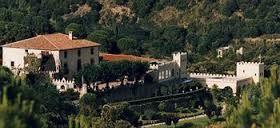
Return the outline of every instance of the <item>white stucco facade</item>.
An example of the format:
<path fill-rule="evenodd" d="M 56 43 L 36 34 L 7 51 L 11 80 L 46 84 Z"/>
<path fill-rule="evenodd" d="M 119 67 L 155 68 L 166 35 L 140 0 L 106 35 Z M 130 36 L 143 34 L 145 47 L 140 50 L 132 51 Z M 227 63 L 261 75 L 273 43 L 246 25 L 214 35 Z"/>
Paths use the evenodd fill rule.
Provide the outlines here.
<path fill-rule="evenodd" d="M 187 71 L 186 73 L 187 57 L 187 53 L 182 52 L 178 52 L 173 54 L 173 60 L 171 61 L 167 61 L 163 60 L 153 64 L 150 64 L 150 69 L 151 69 L 150 73 L 155 81 L 160 82 L 162 82 L 170 80 L 177 78 L 179 78 L 186 77 Z"/>
<path fill-rule="evenodd" d="M 98 47 L 92 47 L 75 49 L 56 51 L 51 51 L 43 50 L 29 49 L 15 48 L 3 47 L 3 66 L 5 66 L 12 70 L 12 71 L 17 72 L 21 70 L 25 67 L 24 57 L 26 57 L 28 53 L 29 54 L 33 54 L 37 56 L 38 58 L 42 58 L 42 53 L 48 53 L 54 57 L 56 70 L 55 72 L 60 72 L 58 71 L 65 69 L 63 68 L 68 68 L 69 72 L 65 75 L 69 77 L 70 77 L 74 75 L 78 70 L 78 63 L 81 63 L 81 69 L 84 65 L 89 64 L 98 64 L 99 62 L 99 52 Z"/>
<path fill-rule="evenodd" d="M 264 77 L 264 63 L 252 62 L 238 62 L 236 66 L 236 68 L 237 72 L 236 70 L 237 77 L 252 77 L 254 83 L 259 83 L 261 78 Z"/>
<path fill-rule="evenodd" d="M 236 75 L 229 75 L 217 74 L 197 73 L 192 73 L 190 74 L 190 78 L 198 80 L 204 85 L 209 86 L 207 87 L 212 88 L 215 84 L 216 86 L 217 84 L 218 88 L 222 89 L 226 87 L 231 87 L 231 90 L 232 88 L 234 95 L 237 91 L 239 86 L 240 87 L 245 86 L 255 83 L 259 83 L 260 81 L 264 75 L 264 63 L 252 62 L 237 62 L 236 67 Z"/>
<path fill-rule="evenodd" d="M 24 57 L 26 57 L 28 53 L 29 54 L 33 54 L 40 58 L 42 57 L 42 52 L 49 52 L 47 53 L 52 54 L 55 60 L 57 69 L 58 71 L 60 63 L 59 60 L 59 51 L 48 51 L 42 50 L 30 49 L 12 48 L 7 47 L 3 47 L 2 52 L 3 50 L 3 60 L 2 65 L 9 68 L 10 69 L 15 72 L 17 72 L 21 70 L 26 66 L 24 61 Z"/>

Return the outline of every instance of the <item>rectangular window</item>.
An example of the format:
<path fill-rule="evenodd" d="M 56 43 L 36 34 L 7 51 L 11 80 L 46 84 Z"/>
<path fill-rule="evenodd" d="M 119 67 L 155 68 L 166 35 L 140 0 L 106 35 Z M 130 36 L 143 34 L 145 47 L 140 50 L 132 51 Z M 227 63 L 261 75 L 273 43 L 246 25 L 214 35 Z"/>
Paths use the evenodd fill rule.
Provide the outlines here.
<path fill-rule="evenodd" d="M 94 64 L 94 59 L 92 58 L 91 57 L 90 64 Z"/>
<path fill-rule="evenodd" d="M 66 63 L 64 63 L 64 68 L 67 69 L 68 69 L 68 64 Z"/>
<path fill-rule="evenodd" d="M 14 61 L 11 61 L 11 67 L 14 67 L 15 65 Z"/>
<path fill-rule="evenodd" d="M 93 49 L 92 47 L 90 51 L 92 56 L 94 53 L 94 48 Z"/>
<path fill-rule="evenodd" d="M 81 59 L 78 59 L 77 64 L 77 71 L 80 71 L 82 68 Z"/>
<path fill-rule="evenodd" d="M 65 52 L 64 50 L 64 58 L 67 58 L 67 54 L 68 55 L 66 50 Z"/>
<path fill-rule="evenodd" d="M 161 80 L 162 79 L 161 74 L 161 72 L 159 72 L 159 80 Z"/>
<path fill-rule="evenodd" d="M 79 48 L 78 53 L 78 57 L 82 56 L 81 55 L 81 50 Z"/>
<path fill-rule="evenodd" d="M 64 72 L 64 74 L 68 74 L 69 72 L 68 68 L 68 64 L 66 63 L 64 63 L 64 68 L 63 66 Z"/>

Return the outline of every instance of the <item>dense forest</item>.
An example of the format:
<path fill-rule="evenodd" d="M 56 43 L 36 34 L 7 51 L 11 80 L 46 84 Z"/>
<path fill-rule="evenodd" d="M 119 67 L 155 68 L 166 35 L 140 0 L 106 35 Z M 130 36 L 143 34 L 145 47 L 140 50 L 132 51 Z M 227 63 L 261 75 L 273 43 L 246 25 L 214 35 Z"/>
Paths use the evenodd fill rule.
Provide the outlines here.
<path fill-rule="evenodd" d="M 221 46 L 229 44 L 231 39 L 249 37 L 255 37 L 264 34 L 280 33 L 280 2 L 276 0 L 180 0 L 80 0 L 10 0 L 12 1 L 0 0 L 0 43 L 3 44 L 30 37 L 40 34 L 59 32 L 66 33 L 71 30 L 74 31 L 75 36 L 88 39 L 103 44 L 101 49 L 105 52 L 134 54 L 139 55 L 144 54 L 159 57 L 169 56 L 173 51 L 190 51 L 196 54 L 206 54 Z"/>
<path fill-rule="evenodd" d="M 258 45 L 252 45 L 245 43 L 232 41 L 250 37 L 258 37 L 262 35 L 276 34 L 280 33 L 280 2 L 276 0 L 175 0 L 75 0 L 11 0 L 13 1 L 0 0 L 0 45 L 42 34 L 61 32 L 66 34 L 70 31 L 74 31 L 74 37 L 83 38 L 100 43 L 102 52 L 132 54 L 137 55 L 148 56 L 156 58 L 169 58 L 172 52 L 179 51 L 185 51 L 189 53 L 188 59 L 188 63 L 189 72 L 225 73 L 234 72 L 235 68 L 234 66 L 236 61 L 259 61 L 258 56 L 262 54 L 265 65 L 280 64 L 278 57 L 280 56 L 279 50 L 280 48 L 279 43 L 271 45 L 265 43 Z M 216 49 L 228 45 L 232 45 L 237 49 L 240 47 L 245 47 L 245 52 L 243 56 L 239 56 L 231 52 L 227 54 L 225 58 L 219 59 L 216 58 Z"/>

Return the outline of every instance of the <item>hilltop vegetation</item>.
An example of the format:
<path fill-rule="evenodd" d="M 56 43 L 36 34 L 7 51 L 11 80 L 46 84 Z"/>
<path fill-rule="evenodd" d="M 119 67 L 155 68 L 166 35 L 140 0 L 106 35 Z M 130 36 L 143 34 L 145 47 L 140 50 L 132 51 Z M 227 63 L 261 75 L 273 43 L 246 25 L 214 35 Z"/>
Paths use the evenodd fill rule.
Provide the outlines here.
<path fill-rule="evenodd" d="M 0 0 L 0 43 L 3 44 L 30 37 L 39 34 L 58 32 L 66 32 L 72 30 L 77 37 L 84 38 L 103 44 L 102 51 L 113 53 L 123 53 L 140 55 L 141 54 L 148 54 L 154 57 L 164 57 L 175 51 L 188 51 L 197 54 L 204 54 L 214 50 L 218 47 L 226 45 L 234 38 L 253 37 L 265 34 L 280 33 L 280 7 L 280 2 L 276 0 L 254 0 L 250 1 L 246 0 L 172 0 L 69 0 L 16 0 L 12 1 Z"/>
<path fill-rule="evenodd" d="M 280 0 L 275 0 L 0 0 L 0 45 L 31 37 L 41 34 L 73 31 L 76 37 L 102 43 L 102 52 L 144 55 L 161 58 L 169 57 L 173 51 L 185 51 L 189 52 L 188 69 L 192 72 L 200 72 L 223 73 L 234 70 L 234 63 L 241 60 L 252 61 L 258 61 L 258 55 L 262 54 L 266 64 L 271 65 L 275 63 L 280 64 L 280 43 L 270 43 L 250 44 L 240 41 L 234 43 L 233 39 L 240 39 L 248 37 L 256 37 L 266 34 L 280 33 Z M 112 89 L 107 89 L 103 92 L 91 90 L 79 100 L 79 94 L 71 90 L 61 93 L 51 84 L 50 78 L 36 70 L 32 74 L 22 77 L 14 76 L 9 69 L 0 66 L 0 128 L 27 127 L 73 128 L 84 127 L 124 128 L 141 125 L 142 121 L 161 120 L 167 123 L 178 122 L 178 118 L 198 113 L 205 112 L 210 119 L 219 119 L 222 107 L 217 105 L 216 101 L 224 102 L 227 106 L 224 117 L 225 121 L 220 123 L 215 121 L 213 125 L 224 127 L 277 127 L 279 123 L 280 103 L 279 99 L 280 87 L 279 67 L 275 66 L 269 74 L 270 78 L 266 78 L 263 82 L 256 86 L 249 86 L 242 95 L 233 96 L 232 91 L 227 89 L 206 89 L 198 85 L 178 85 L 173 81 L 171 86 L 147 84 L 142 86 L 139 82 L 134 86 L 123 86 Z M 103 63 L 93 66 L 88 66 L 77 74 L 77 78 L 85 75 L 85 82 L 101 81 L 107 84 L 113 79 L 119 79 L 123 80 L 125 75 L 129 74 L 135 80 L 147 70 L 147 64 L 125 62 L 117 64 Z M 225 58 L 218 59 L 215 52 L 216 48 L 230 44 L 235 48 L 242 46 L 247 50 L 243 56 L 237 55 L 233 50 L 227 53 Z M 173 98 L 180 92 L 192 92 L 195 88 L 200 90 L 196 95 L 186 96 L 180 93 L 181 97 Z M 113 103 L 121 100 L 125 103 Z M 128 102 L 123 100 L 133 100 Z"/>

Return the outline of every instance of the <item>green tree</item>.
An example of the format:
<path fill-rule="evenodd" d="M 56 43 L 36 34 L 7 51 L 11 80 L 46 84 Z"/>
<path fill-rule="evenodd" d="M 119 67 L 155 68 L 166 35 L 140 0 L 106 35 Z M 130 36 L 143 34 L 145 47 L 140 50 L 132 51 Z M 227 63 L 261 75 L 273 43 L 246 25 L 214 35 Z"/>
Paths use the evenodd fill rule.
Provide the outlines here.
<path fill-rule="evenodd" d="M 11 84 L 14 79 L 13 73 L 8 69 L 8 68 L 0 66 L 0 85 L 3 86 L 11 85 Z"/>
<path fill-rule="evenodd" d="M 260 89 L 260 95 L 257 94 L 259 93 L 250 93 L 250 90 L 245 90 L 240 101 L 240 104 L 235 107 L 231 105 L 231 109 L 228 110 L 230 114 L 227 114 L 225 125 L 227 127 L 267 127 L 271 126 L 272 127 L 276 125 L 276 123 L 279 123 L 279 116 L 277 115 L 279 108 L 279 91 L 278 91 L 280 87 L 279 72 L 279 67 L 277 66 L 273 66 L 271 70 L 271 76 L 270 78 L 266 78 L 265 80 L 261 82 L 259 89 Z"/>
<path fill-rule="evenodd" d="M 21 94 L 17 94 L 17 97 L 15 101 L 13 103 L 12 101 L 8 99 L 7 92 L 8 94 L 7 87 L 4 87 L 3 91 L 0 91 L 0 98 L 1 96 L 2 100 L 0 100 L 0 128 L 20 128 L 18 127 L 25 128 L 30 128 L 45 127 L 44 123 L 41 121 L 38 115 L 34 113 L 34 101 L 22 100 L 22 96 Z"/>
<path fill-rule="evenodd" d="M 130 123 L 127 121 L 122 120 L 118 120 L 115 125 L 115 128 L 131 128 L 132 127 Z"/>
<path fill-rule="evenodd" d="M 127 0 L 113 0 L 116 4 L 120 5 L 124 5 L 125 4 L 129 1 Z"/>
<path fill-rule="evenodd" d="M 100 66 L 96 65 L 88 65 L 84 67 L 84 69 L 79 72 L 76 76 L 75 80 L 77 80 L 74 82 L 81 84 L 82 84 L 81 78 L 84 77 L 85 82 L 88 84 L 96 82 L 99 80 L 100 80 L 101 75 L 100 77 L 102 71 Z"/>
<path fill-rule="evenodd" d="M 148 63 L 137 61 L 138 62 L 133 62 L 131 66 L 132 71 L 130 75 L 131 76 L 133 76 L 135 81 L 138 82 L 138 80 L 140 80 L 143 75 L 148 71 L 149 67 Z"/>
<path fill-rule="evenodd" d="M 101 51 L 109 52 L 110 51 L 111 43 L 111 32 L 104 30 L 97 30 L 93 32 L 88 35 L 87 39 L 98 43 L 102 44 L 101 47 Z"/>
<path fill-rule="evenodd" d="M 229 16 L 238 9 L 238 6 L 236 0 L 226 0 L 223 4 L 221 8 L 222 12 L 224 15 Z"/>
<path fill-rule="evenodd" d="M 82 25 L 76 23 L 72 23 L 68 25 L 65 29 L 65 33 L 67 33 L 71 31 L 73 32 L 73 36 L 78 37 L 78 38 L 85 37 L 87 33 L 86 32 Z"/>
<path fill-rule="evenodd" d="M 107 83 L 106 84 L 107 89 L 109 86 L 109 82 L 110 82 L 116 79 L 116 77 L 117 77 L 115 72 L 111 72 L 113 71 L 113 64 L 109 62 L 103 62 L 99 64 L 100 68 L 100 69 L 102 72 L 100 74 L 100 78 L 103 82 Z"/>
<path fill-rule="evenodd" d="M 161 111 L 165 111 L 166 107 L 166 103 L 162 101 L 163 102 L 160 102 L 159 106 L 158 104 L 158 109 Z"/>
<path fill-rule="evenodd" d="M 41 60 L 38 58 L 37 57 L 35 54 L 28 54 L 28 55 L 24 57 L 24 61 L 25 65 L 28 65 L 25 67 L 25 71 L 29 73 L 39 73 L 41 66 Z"/>
<path fill-rule="evenodd" d="M 91 93 L 88 93 L 86 94 L 80 99 L 79 104 L 80 108 L 80 112 L 79 113 L 86 116 L 91 116 L 99 114 L 97 112 L 98 107 L 99 107 L 97 102 L 96 97 L 95 95 Z"/>
<path fill-rule="evenodd" d="M 117 117 L 121 120 L 129 122 L 125 124 L 128 125 L 129 123 L 129 126 L 132 125 L 135 127 L 139 127 L 137 126 L 139 125 L 138 120 L 140 116 L 133 111 L 133 110 L 129 108 L 129 104 L 127 102 L 121 103 L 116 106 L 117 108 L 118 114 L 119 112 L 119 117 Z M 118 125 L 118 122 L 117 123 Z"/>
<path fill-rule="evenodd" d="M 147 16 L 146 15 L 146 14 L 150 13 L 153 6 L 155 2 L 155 0 L 136 0 L 138 1 L 133 1 L 133 10 L 141 17 Z"/>
<path fill-rule="evenodd" d="M 141 46 L 135 39 L 127 37 L 123 38 L 122 38 L 117 41 L 117 45 L 121 52 L 127 54 L 134 54 L 139 55 L 141 52 Z"/>
<path fill-rule="evenodd" d="M 116 122 L 118 118 L 118 114 L 119 114 L 116 108 L 108 105 L 105 105 L 102 110 L 101 115 L 102 123 L 102 127 L 107 128 L 114 128 L 115 126 L 115 122 Z"/>

